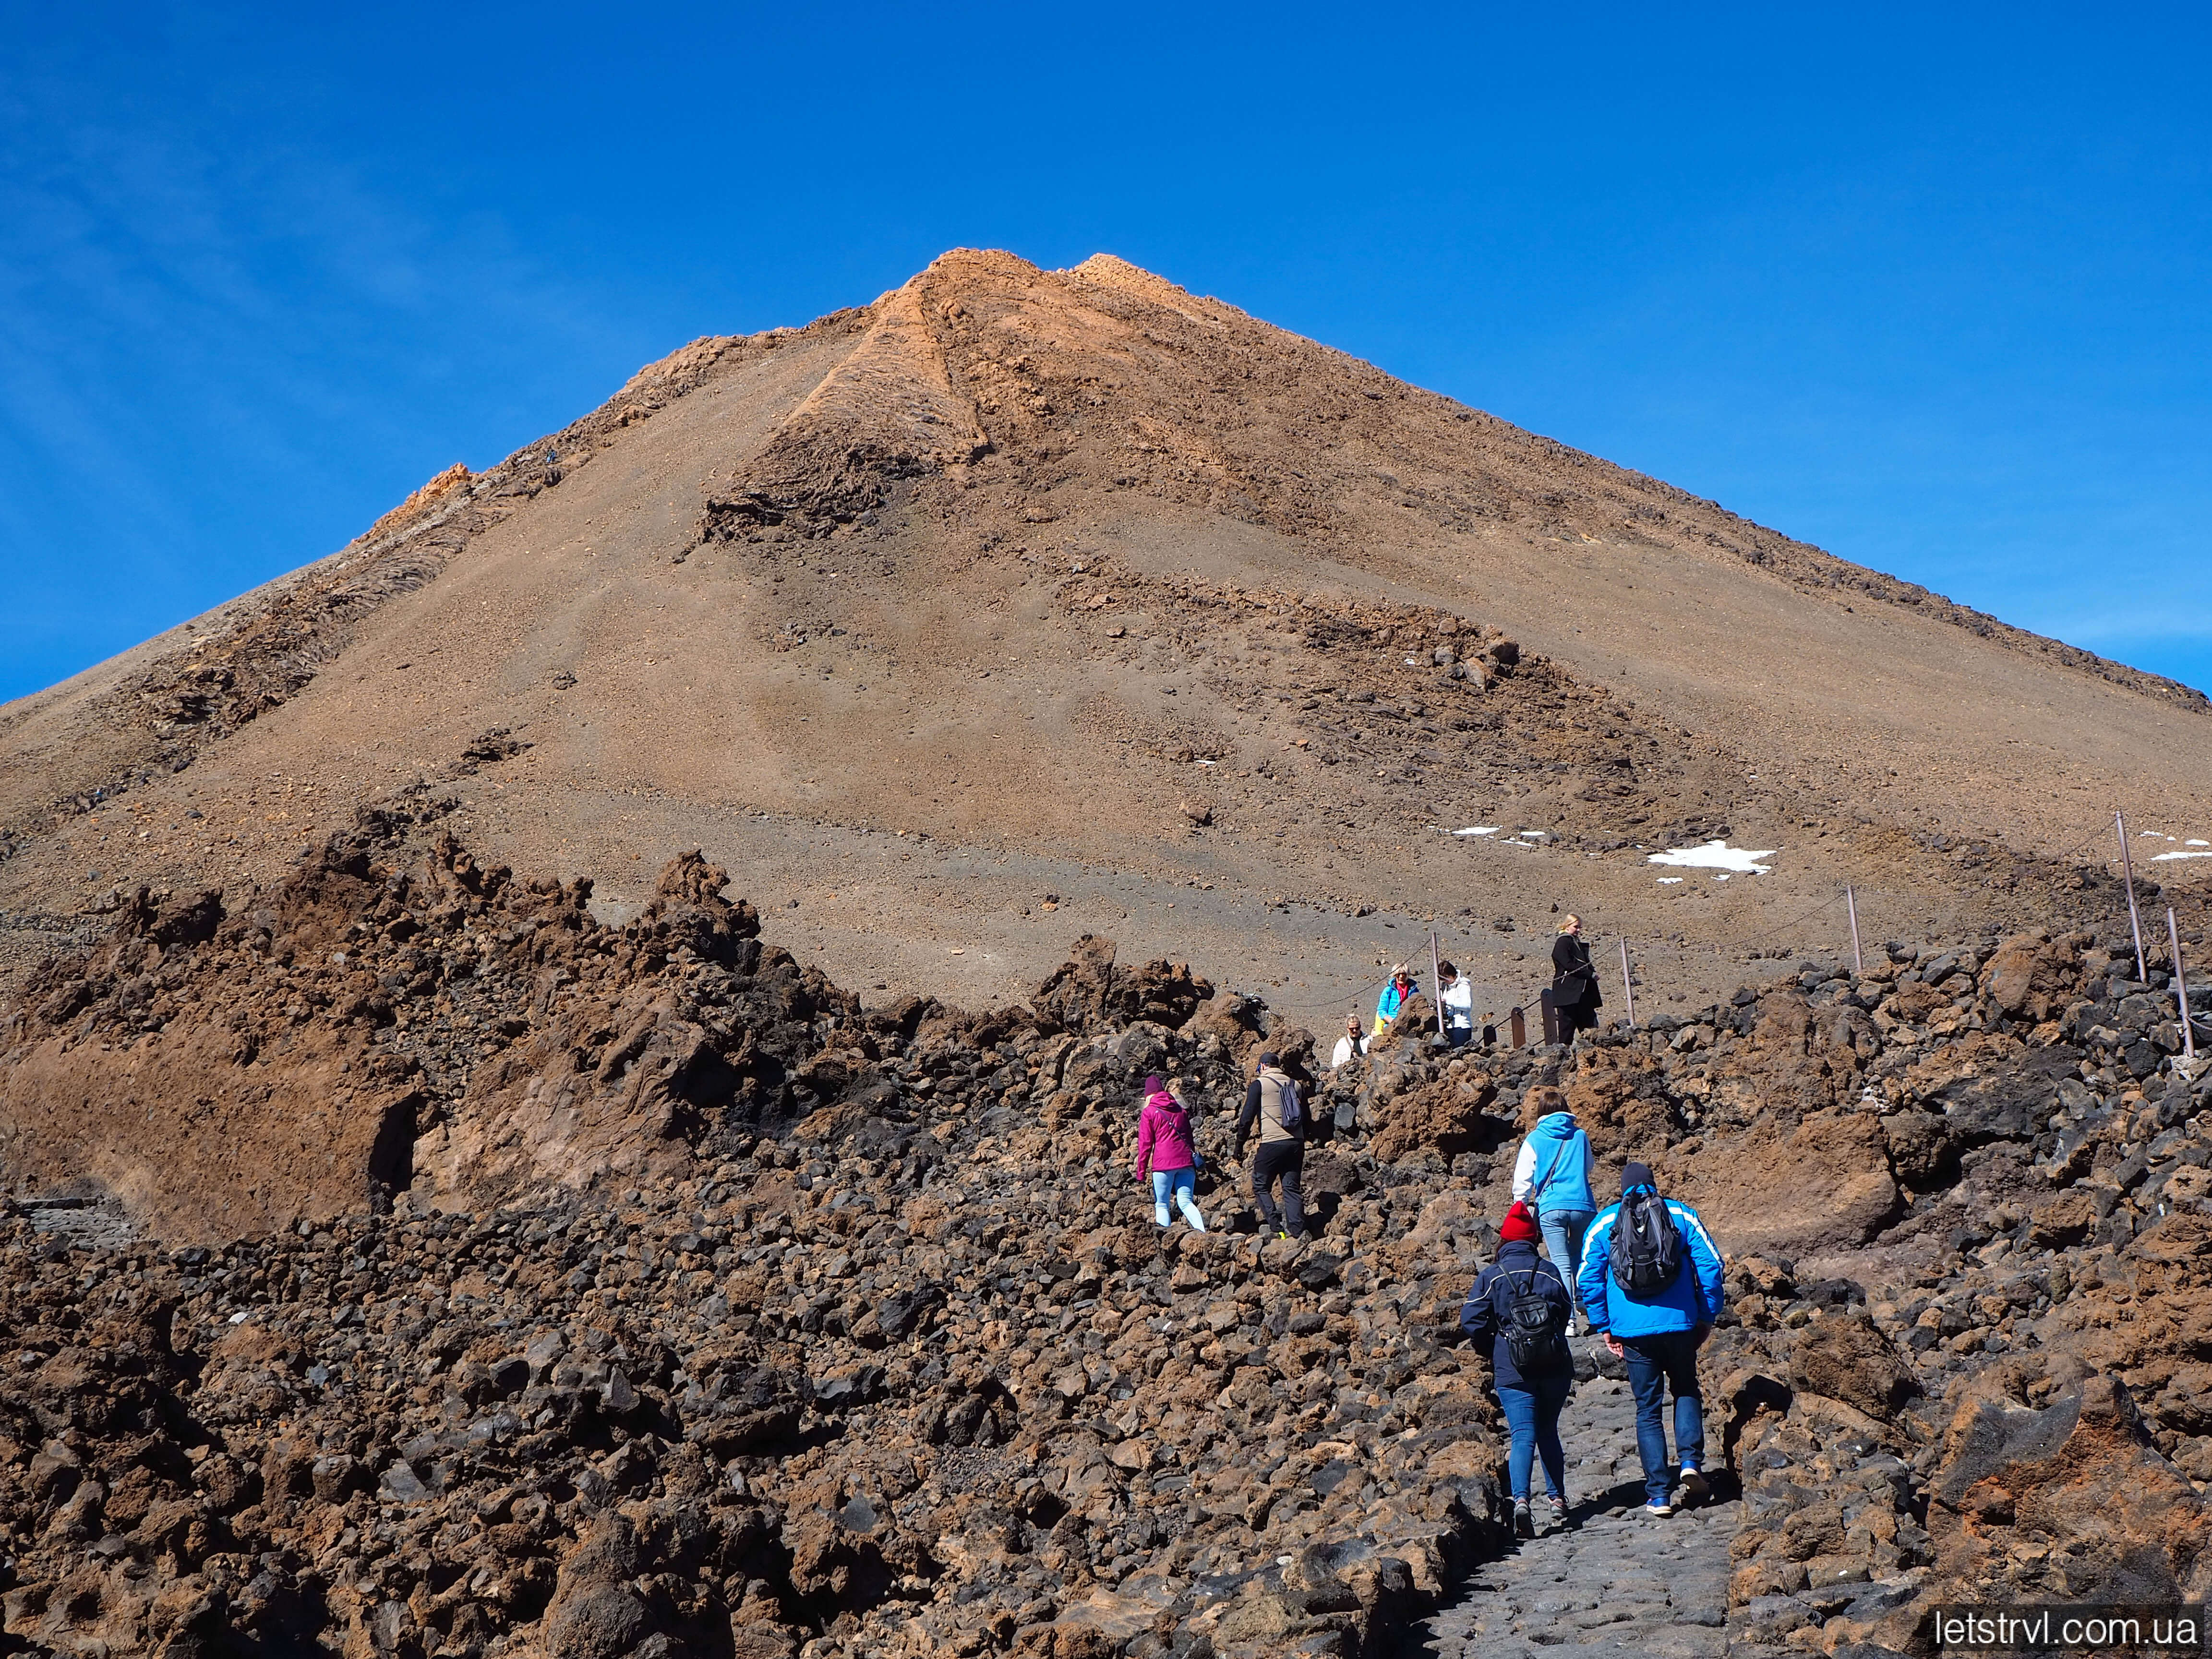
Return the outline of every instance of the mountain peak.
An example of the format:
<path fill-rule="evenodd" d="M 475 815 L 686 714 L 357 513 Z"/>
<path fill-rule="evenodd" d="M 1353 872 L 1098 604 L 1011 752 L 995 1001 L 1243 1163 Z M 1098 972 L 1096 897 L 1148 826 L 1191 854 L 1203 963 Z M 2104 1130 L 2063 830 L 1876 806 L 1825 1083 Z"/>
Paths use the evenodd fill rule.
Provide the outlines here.
<path fill-rule="evenodd" d="M 267 884 L 335 813 L 425 781 L 452 788 L 471 842 L 503 863 L 591 876 L 609 906 L 642 902 L 630 879 L 680 839 L 836 925 L 811 944 L 839 978 L 940 992 L 943 940 L 961 943 L 962 994 L 981 1002 L 1022 990 L 1058 960 L 1019 918 L 1090 869 L 1125 871 L 1158 904 L 1130 948 L 1224 969 L 1255 945 L 1231 908 L 1197 911 L 1187 890 L 1303 896 L 1313 911 L 1529 916 L 1570 900 L 1607 927 L 1714 943 L 1808 910 L 1855 880 L 1866 926 L 1905 938 L 1993 891 L 2050 898 L 2035 879 L 1966 875 L 2077 842 L 2116 797 L 2178 836 L 2212 838 L 2212 726 L 2197 694 L 2032 635 L 1406 382 L 1103 252 L 1056 271 L 1003 250 L 957 248 L 877 300 L 798 328 L 698 339 L 642 370 L 601 408 L 483 471 L 450 471 L 342 552 L 0 715 L 0 989 L 45 951 L 46 927 L 117 882 Z M 1772 874 L 1714 888 L 1656 884 L 1642 857 L 1692 834 L 1784 849 Z M 920 878 L 919 841 L 882 865 L 886 827 L 959 851 L 969 911 Z M 1295 971 L 1356 985 L 1376 942 L 1343 935 Z M 1981 862 L 1882 862 L 1876 839 L 1941 836 Z M 1544 843 L 1500 837 L 1437 840 L 1437 825 L 1540 830 Z M 1503 929 L 1454 945 L 1484 958 L 1513 944 Z M 1500 673 L 1503 640 L 1530 666 Z"/>

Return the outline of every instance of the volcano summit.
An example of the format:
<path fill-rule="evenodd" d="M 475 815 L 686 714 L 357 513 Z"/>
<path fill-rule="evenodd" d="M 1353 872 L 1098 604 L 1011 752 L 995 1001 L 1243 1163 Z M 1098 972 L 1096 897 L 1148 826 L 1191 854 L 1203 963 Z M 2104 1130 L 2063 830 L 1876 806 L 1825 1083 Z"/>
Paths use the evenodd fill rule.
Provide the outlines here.
<path fill-rule="evenodd" d="M 1059 962 L 1072 927 L 1109 928 L 1133 951 L 1199 958 L 1297 1003 L 1347 1005 L 1431 916 L 1491 1006 L 1526 993 L 1516 949 L 1570 906 L 1600 934 L 1634 937 L 1657 995 L 1731 987 L 1741 945 L 1855 882 L 1869 935 L 1925 937 L 2039 904 L 2061 853 L 2118 805 L 2183 837 L 2212 826 L 2212 724 L 2200 694 L 2017 630 L 1431 393 L 1103 255 L 1054 272 L 1000 252 L 957 251 L 870 306 L 754 337 L 703 338 L 642 371 L 601 409 L 484 473 L 444 472 L 344 550 L 0 714 L 0 983 L 14 977 L 112 888 L 265 885 L 363 802 L 422 781 L 458 798 L 455 830 L 481 857 L 592 881 L 600 915 L 634 915 L 666 854 L 700 846 L 841 981 L 992 999 L 1018 994 Z M 1758 878 L 1656 880 L 1648 854 L 1720 837 L 1779 854 Z M 1835 948 L 1838 919 L 1777 945 Z"/>

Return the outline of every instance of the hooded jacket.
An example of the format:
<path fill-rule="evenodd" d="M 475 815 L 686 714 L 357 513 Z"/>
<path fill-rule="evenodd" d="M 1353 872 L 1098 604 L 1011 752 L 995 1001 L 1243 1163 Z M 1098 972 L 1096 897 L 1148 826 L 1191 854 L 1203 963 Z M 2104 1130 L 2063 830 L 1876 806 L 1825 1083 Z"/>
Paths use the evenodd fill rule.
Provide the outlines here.
<path fill-rule="evenodd" d="M 1494 1386 L 1527 1390 L 1533 1387 L 1531 1379 L 1524 1379 L 1512 1360 L 1510 1344 L 1499 1341 L 1510 1302 L 1520 1295 L 1534 1292 L 1558 1304 L 1562 1329 L 1571 1310 L 1565 1283 L 1553 1263 L 1539 1255 L 1533 1243 L 1514 1240 L 1501 1244 L 1496 1261 L 1481 1271 L 1463 1308 L 1460 1324 L 1476 1348 L 1492 1360 Z M 1536 1381 L 1555 1381 L 1571 1375 L 1571 1361 L 1559 1370 Z"/>
<path fill-rule="evenodd" d="M 1135 1170 L 1140 1178 L 1152 1172 L 1166 1172 L 1195 1168 L 1194 1147 L 1188 1113 L 1172 1094 L 1163 1090 L 1148 1097 L 1141 1110 Z"/>
<path fill-rule="evenodd" d="M 1438 1000 L 1443 1011 L 1446 1026 L 1450 1030 L 1472 1031 L 1474 1021 L 1472 984 L 1464 975 L 1439 990 Z"/>
<path fill-rule="evenodd" d="M 1579 1127 L 1571 1112 L 1563 1110 L 1545 1115 L 1522 1143 L 1512 1178 L 1512 1195 L 1541 1211 L 1590 1215 L 1597 1209 L 1591 1186 L 1593 1159 L 1587 1133 Z"/>
<path fill-rule="evenodd" d="M 1402 991 L 1395 975 L 1385 988 L 1379 1000 L 1374 1026 L 1375 1035 L 1385 1033 L 1409 998 L 1420 993 L 1419 983 L 1409 976 L 1407 987 Z"/>
<path fill-rule="evenodd" d="M 1624 1341 L 1640 1336 L 1688 1331 L 1713 1323 L 1725 1305 L 1723 1261 L 1697 1212 L 1688 1205 L 1670 1199 L 1663 1200 L 1681 1238 L 1684 1260 L 1673 1283 L 1648 1300 L 1633 1297 L 1613 1279 L 1610 1266 L 1610 1244 L 1620 1205 L 1611 1205 L 1596 1217 L 1586 1233 L 1577 1287 L 1592 1333 L 1607 1333 Z"/>

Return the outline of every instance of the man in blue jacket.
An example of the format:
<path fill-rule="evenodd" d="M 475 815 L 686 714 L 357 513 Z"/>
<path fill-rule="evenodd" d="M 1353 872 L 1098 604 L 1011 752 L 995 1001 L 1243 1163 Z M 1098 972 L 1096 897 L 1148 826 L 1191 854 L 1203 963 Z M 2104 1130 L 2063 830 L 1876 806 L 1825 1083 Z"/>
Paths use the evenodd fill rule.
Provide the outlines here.
<path fill-rule="evenodd" d="M 1636 1407 L 1638 1446 L 1647 1488 L 1646 1513 L 1662 1518 L 1674 1513 L 1662 1408 L 1668 1389 L 1674 1396 L 1674 1440 L 1680 1459 L 1680 1486 L 1686 1500 L 1701 1499 L 1709 1489 L 1701 1468 L 1704 1447 L 1701 1396 L 1697 1375 L 1697 1355 L 1724 1304 L 1723 1260 L 1694 1209 L 1675 1200 L 1659 1200 L 1649 1166 L 1631 1161 L 1622 1171 L 1622 1200 L 1599 1213 L 1584 1237 L 1577 1287 L 1589 1327 L 1615 1357 L 1626 1359 Z M 1648 1201 L 1662 1207 L 1678 1239 L 1679 1265 L 1670 1281 L 1643 1292 L 1632 1292 L 1614 1275 L 1613 1238 L 1624 1207 Z"/>

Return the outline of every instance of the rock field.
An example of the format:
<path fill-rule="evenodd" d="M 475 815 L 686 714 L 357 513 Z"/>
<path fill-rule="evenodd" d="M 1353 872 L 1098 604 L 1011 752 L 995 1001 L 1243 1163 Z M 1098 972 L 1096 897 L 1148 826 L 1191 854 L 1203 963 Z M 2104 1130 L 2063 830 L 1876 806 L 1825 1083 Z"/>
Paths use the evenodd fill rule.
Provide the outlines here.
<path fill-rule="evenodd" d="M 619 928 L 592 921 L 583 889 L 479 866 L 425 792 L 362 817 L 279 888 L 234 909 L 213 894 L 125 894 L 103 943 L 46 963 L 0 1018 L 0 1090 L 13 1091 L 0 1275 L 0 1652 L 461 1656 L 1170 1656 L 1450 1654 L 1608 1644 L 1644 1652 L 1926 1652 L 1925 1609 L 1948 1600 L 2193 1600 L 2204 1593 L 2212 1418 L 2202 1337 L 2212 1304 L 2212 1076 L 2187 1061 L 2162 970 L 2139 982 L 2119 939 L 2075 933 L 1876 948 L 1863 974 L 1813 960 L 1713 1006 L 1559 1049 L 1444 1054 L 1425 1042 L 1419 999 L 1366 1061 L 1315 1077 L 1311 1035 L 1172 962 L 1129 966 L 1090 936 L 1027 1002 L 975 1013 L 915 997 L 873 1008 L 761 939 L 760 917 L 696 854 L 671 860 L 650 905 Z M 1703 1211 L 1728 1254 L 1731 1310 L 1703 1363 L 1716 1504 L 1657 1524 L 1633 1511 L 1626 1396 L 1594 1371 L 1569 1413 L 1577 1529 L 1514 1547 L 1503 1521 L 1501 1423 L 1455 1314 L 1495 1236 L 1522 1126 L 1564 1102 L 1590 1130 L 1606 1192 L 1632 1156 Z M 1261 1243 L 1229 1160 L 1228 1118 L 1263 1040 L 1312 1079 L 1320 1136 L 1306 1163 L 1317 1237 Z M 1198 1107 L 1208 1234 L 1156 1228 L 1130 1166 L 1139 1085 L 1157 1070 Z M 167 1158 L 104 1161 L 115 1121 L 161 1121 Z"/>

